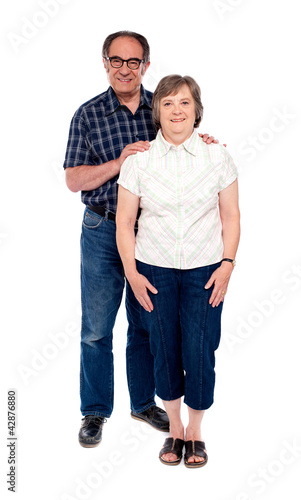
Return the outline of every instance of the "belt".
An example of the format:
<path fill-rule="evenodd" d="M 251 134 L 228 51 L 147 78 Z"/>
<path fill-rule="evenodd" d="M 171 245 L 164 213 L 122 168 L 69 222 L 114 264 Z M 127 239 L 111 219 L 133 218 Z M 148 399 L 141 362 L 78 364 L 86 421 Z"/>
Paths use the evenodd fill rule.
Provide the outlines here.
<path fill-rule="evenodd" d="M 115 213 L 112 212 L 101 206 L 87 206 L 90 210 L 110 220 L 115 221 Z"/>

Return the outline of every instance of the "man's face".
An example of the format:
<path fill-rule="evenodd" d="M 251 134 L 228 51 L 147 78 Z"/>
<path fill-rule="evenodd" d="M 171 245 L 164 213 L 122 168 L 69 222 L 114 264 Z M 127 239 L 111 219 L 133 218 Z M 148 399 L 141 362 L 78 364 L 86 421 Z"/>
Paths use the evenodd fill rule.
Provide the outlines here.
<path fill-rule="evenodd" d="M 144 64 L 142 62 L 137 70 L 129 69 L 125 62 L 121 68 L 113 68 L 110 63 L 110 62 L 103 59 L 104 65 L 107 72 L 109 82 L 119 99 L 130 97 L 135 95 L 139 91 L 143 76 L 150 63 Z M 117 37 L 111 44 L 109 51 L 108 57 L 118 57 L 127 60 L 131 58 L 143 59 L 143 49 L 140 43 L 136 39 L 128 37 Z"/>

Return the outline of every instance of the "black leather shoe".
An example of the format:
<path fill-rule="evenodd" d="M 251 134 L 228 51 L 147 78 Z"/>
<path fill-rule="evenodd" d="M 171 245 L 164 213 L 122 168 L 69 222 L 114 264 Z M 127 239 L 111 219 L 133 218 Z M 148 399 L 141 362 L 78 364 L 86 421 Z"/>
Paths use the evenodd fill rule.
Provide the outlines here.
<path fill-rule="evenodd" d="M 169 432 L 169 420 L 167 415 L 165 411 L 155 405 L 153 405 L 147 410 L 143 412 L 137 413 L 132 411 L 131 414 L 132 418 L 149 423 L 153 427 L 158 430 L 165 432 Z"/>
<path fill-rule="evenodd" d="M 79 432 L 79 441 L 80 445 L 87 448 L 94 447 L 98 446 L 101 441 L 102 437 L 102 432 L 103 424 L 106 422 L 105 418 L 93 415 L 87 415 L 82 419 L 82 423 L 81 428 Z"/>

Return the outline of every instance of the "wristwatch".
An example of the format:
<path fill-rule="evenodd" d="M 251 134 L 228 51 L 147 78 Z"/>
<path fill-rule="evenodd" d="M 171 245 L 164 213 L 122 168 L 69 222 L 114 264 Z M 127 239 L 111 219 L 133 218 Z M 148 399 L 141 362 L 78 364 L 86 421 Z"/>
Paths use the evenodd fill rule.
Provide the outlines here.
<path fill-rule="evenodd" d="M 236 265 L 236 261 L 232 259 L 228 258 L 223 258 L 221 262 L 225 261 L 230 262 L 232 263 L 233 267 Z"/>

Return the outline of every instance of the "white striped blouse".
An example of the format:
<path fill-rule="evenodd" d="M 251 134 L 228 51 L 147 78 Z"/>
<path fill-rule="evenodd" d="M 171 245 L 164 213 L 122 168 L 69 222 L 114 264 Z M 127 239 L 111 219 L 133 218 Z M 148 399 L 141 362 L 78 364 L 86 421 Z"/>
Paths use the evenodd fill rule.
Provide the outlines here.
<path fill-rule="evenodd" d="M 231 157 L 224 146 L 217 144 L 207 145 L 199 136 L 196 129 L 189 139 L 180 146 L 176 147 L 166 141 L 160 130 L 148 151 L 129 156 L 122 165 L 118 183 L 140 198 L 141 213 L 138 224 L 138 232 L 136 237 L 135 256 L 137 260 L 157 266 L 180 269 L 191 269 L 219 262 L 223 256 L 222 228 L 219 212 L 219 192 L 234 182 L 237 177 L 237 169 Z"/>

